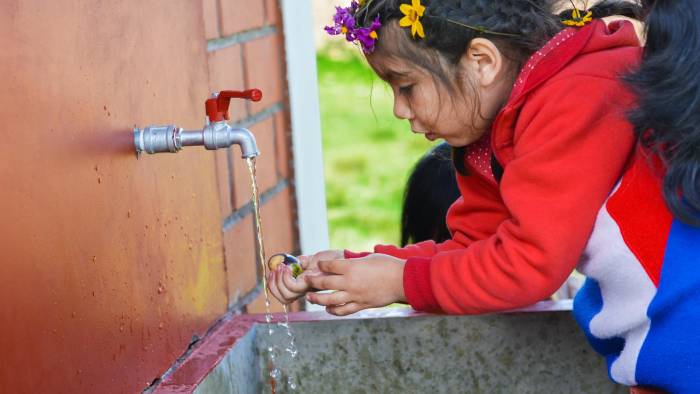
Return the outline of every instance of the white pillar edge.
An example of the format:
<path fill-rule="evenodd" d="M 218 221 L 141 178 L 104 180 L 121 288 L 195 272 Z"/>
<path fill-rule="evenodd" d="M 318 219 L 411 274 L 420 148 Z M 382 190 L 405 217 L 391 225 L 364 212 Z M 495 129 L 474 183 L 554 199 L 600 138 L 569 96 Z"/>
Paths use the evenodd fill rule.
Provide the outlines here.
<path fill-rule="evenodd" d="M 282 10 L 291 121 L 293 150 L 294 181 L 298 211 L 298 224 L 301 250 L 302 254 L 309 254 L 329 248 L 329 243 L 323 157 L 317 70 L 313 31 L 313 10 L 311 0 L 280 0 Z"/>

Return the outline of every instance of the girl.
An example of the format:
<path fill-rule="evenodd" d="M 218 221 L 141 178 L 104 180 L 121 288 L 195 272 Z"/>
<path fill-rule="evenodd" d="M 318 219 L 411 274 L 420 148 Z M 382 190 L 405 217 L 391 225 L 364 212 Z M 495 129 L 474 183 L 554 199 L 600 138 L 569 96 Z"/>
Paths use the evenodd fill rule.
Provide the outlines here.
<path fill-rule="evenodd" d="M 337 289 L 331 294 L 310 293 L 307 298 L 339 316 L 396 302 L 408 302 L 417 310 L 474 315 L 530 305 L 551 295 L 577 265 L 590 278 L 576 299 L 575 314 L 595 349 L 607 356 L 613 380 L 630 386 L 647 385 L 674 392 L 699 392 L 700 366 L 696 355 L 700 346 L 700 308 L 693 306 L 700 295 L 700 248 L 700 229 L 690 226 L 700 220 L 700 122 L 699 65 L 700 28 L 695 17 L 700 10 L 697 0 L 657 0 L 644 3 L 649 13 L 648 45 L 640 68 L 640 51 L 634 29 L 628 21 L 605 24 L 595 18 L 618 14 L 639 18 L 635 4 L 607 0 L 588 10 L 569 10 L 563 24 L 552 13 L 554 4 L 541 0 L 371 0 L 338 9 L 330 34 L 344 34 L 348 40 L 359 42 L 372 69 L 390 84 L 395 96 L 394 115 L 409 121 L 413 131 L 431 139 L 442 138 L 452 146 L 461 197 L 450 209 L 447 220 L 453 239 L 439 244 L 429 241 L 406 247 L 376 246 L 373 255 L 329 250 L 303 259 L 308 272 L 296 282 L 286 270 L 270 273 L 270 290 L 281 302 L 290 302 L 312 289 Z M 628 83 L 639 96 L 639 105 L 628 120 L 636 99 Z"/>

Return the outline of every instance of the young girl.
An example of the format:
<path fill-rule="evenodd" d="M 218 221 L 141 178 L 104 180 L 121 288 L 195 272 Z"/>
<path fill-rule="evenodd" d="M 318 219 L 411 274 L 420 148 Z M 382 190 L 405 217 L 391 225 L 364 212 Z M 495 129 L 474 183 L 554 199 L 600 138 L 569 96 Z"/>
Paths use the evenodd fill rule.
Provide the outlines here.
<path fill-rule="evenodd" d="M 695 17 L 700 10 L 697 0 L 646 1 L 649 16 L 648 45 L 640 68 L 641 52 L 633 26 L 628 22 L 604 23 L 596 18 L 617 14 L 639 18 L 635 4 L 607 0 L 588 10 L 570 10 L 563 22 L 552 14 L 555 5 L 543 0 L 369 0 L 339 9 L 330 32 L 361 44 L 371 67 L 392 87 L 395 96 L 394 115 L 409 121 L 413 131 L 432 139 L 442 138 L 452 146 L 461 196 L 447 214 L 452 239 L 439 244 L 429 241 L 402 248 L 378 245 L 372 254 L 328 250 L 303 259 L 307 272 L 296 282 L 285 269 L 270 274 L 270 290 L 281 302 L 290 302 L 312 289 L 338 290 L 329 294 L 308 293 L 309 301 L 327 306 L 329 313 L 343 315 L 396 302 L 407 302 L 418 310 L 470 315 L 505 310 L 530 305 L 551 295 L 577 265 L 590 278 L 575 302 L 575 314 L 595 349 L 607 356 L 612 379 L 629 386 L 646 385 L 674 392 L 700 392 L 700 307 L 700 269 L 700 229 L 690 226 L 700 221 L 700 94 L 698 88 L 700 73 L 700 28 Z"/>

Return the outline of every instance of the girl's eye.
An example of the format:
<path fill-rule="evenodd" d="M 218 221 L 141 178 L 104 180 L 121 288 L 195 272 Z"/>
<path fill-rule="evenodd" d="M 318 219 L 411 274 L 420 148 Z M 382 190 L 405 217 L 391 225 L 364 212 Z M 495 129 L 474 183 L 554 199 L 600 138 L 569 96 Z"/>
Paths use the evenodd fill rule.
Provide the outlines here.
<path fill-rule="evenodd" d="M 410 95 L 413 85 L 414 84 L 409 84 L 411 85 L 400 86 L 399 89 L 399 93 L 402 95 Z"/>

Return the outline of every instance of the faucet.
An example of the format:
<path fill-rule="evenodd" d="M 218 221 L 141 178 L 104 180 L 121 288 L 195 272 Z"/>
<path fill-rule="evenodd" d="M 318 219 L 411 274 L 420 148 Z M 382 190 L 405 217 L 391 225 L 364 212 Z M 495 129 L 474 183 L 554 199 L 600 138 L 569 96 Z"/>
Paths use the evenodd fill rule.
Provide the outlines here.
<path fill-rule="evenodd" d="M 240 146 L 243 158 L 246 159 L 258 156 L 259 152 L 254 136 L 248 129 L 231 127 L 225 120 L 229 120 L 229 106 L 231 98 L 240 98 L 259 102 L 262 98 L 262 92 L 256 89 L 241 91 L 222 91 L 214 94 L 204 103 L 207 116 L 206 124 L 202 130 L 185 130 L 175 125 L 158 126 L 152 125 L 142 129 L 134 128 L 134 141 L 137 157 L 142 153 L 154 154 L 166 152 L 175 153 L 187 146 L 203 146 L 210 151 L 222 148 L 227 148 L 235 144 Z"/>

